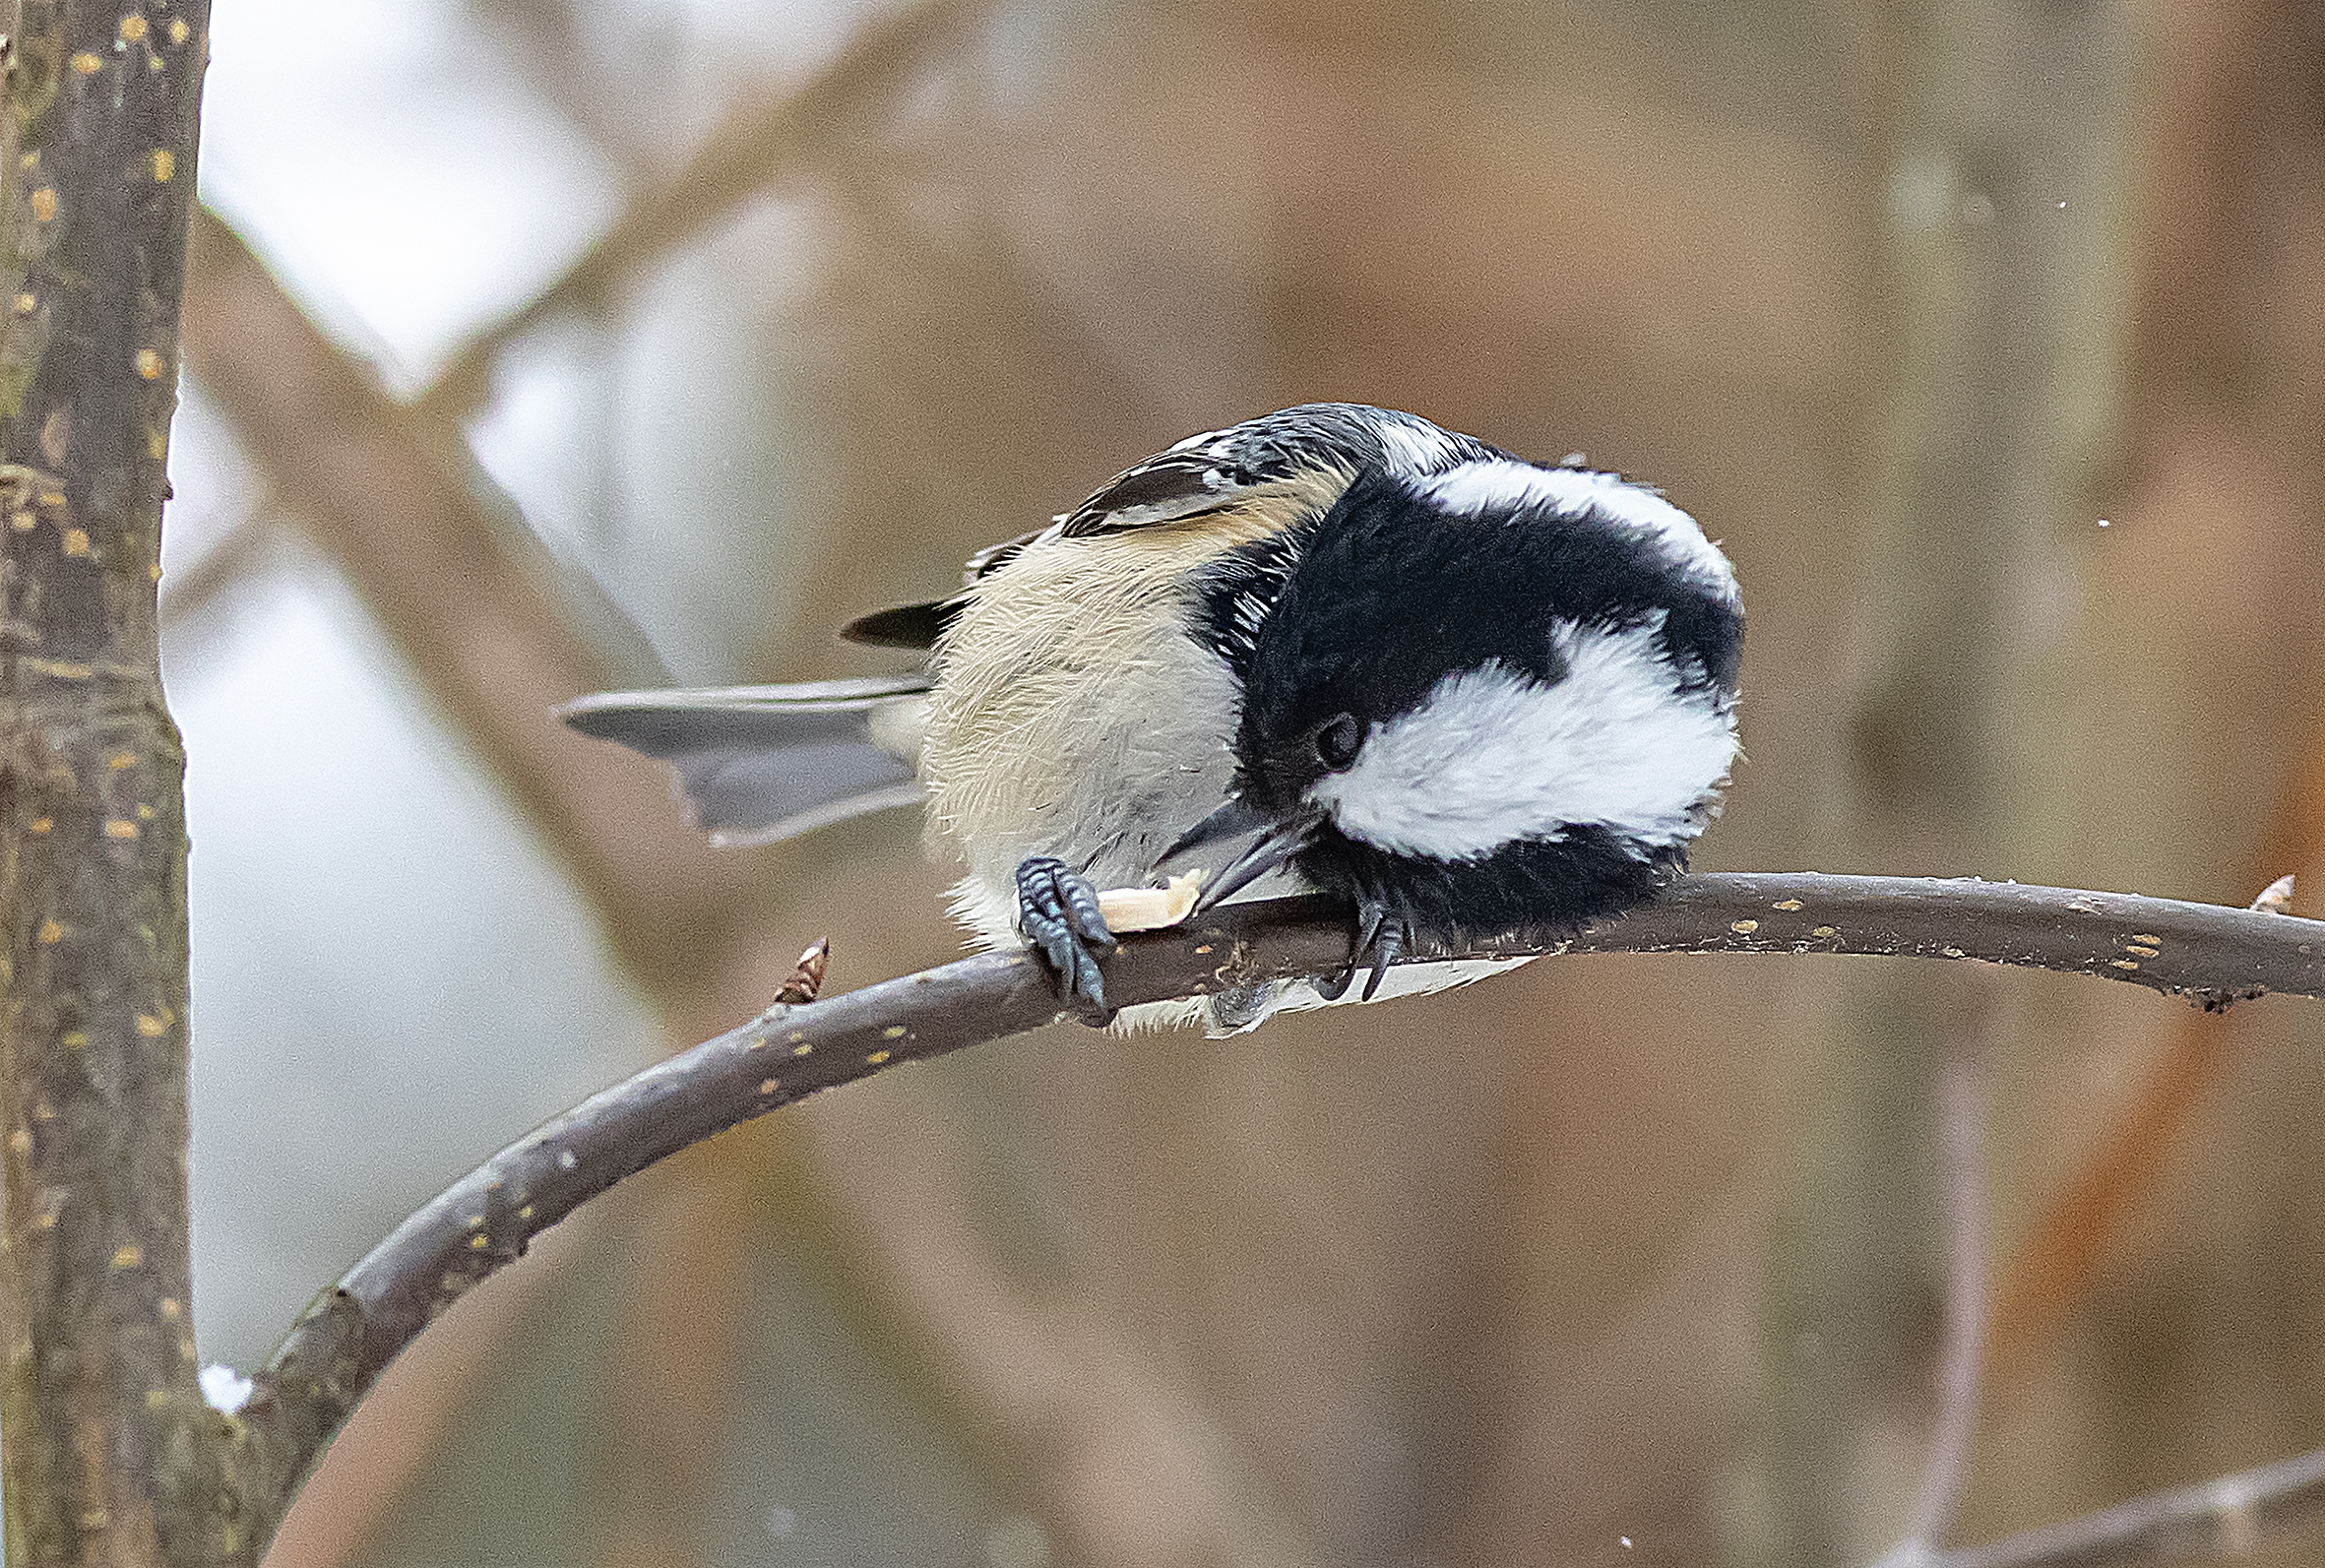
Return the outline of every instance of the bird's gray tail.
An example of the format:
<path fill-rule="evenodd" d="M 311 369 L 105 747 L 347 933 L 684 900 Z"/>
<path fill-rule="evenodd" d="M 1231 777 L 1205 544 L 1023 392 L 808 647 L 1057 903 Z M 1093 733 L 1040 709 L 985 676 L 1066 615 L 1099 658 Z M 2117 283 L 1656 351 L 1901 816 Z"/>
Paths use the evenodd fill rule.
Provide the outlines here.
<path fill-rule="evenodd" d="M 673 765 L 695 823 L 722 845 L 756 845 L 786 839 L 858 814 L 917 802 L 922 796 L 914 772 L 927 675 L 764 686 L 604 693 L 579 698 L 557 710 L 564 721 L 586 735 L 612 740 Z"/>

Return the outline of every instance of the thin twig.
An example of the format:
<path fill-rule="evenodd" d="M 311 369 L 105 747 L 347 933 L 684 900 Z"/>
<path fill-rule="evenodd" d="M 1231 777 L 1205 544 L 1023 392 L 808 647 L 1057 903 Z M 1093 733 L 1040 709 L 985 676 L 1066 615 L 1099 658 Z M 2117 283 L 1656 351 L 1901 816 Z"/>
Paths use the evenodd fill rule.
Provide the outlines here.
<path fill-rule="evenodd" d="M 1935 1543 L 1946 1535 L 1964 1490 L 1975 1432 L 1987 1293 L 1985 1204 L 1982 1144 L 1985 1029 L 1982 1018 L 1951 1035 L 1938 1075 L 1936 1098 L 1937 1141 L 1947 1224 L 1945 1324 L 1940 1358 L 1938 1413 L 1904 1540 L 1876 1568 L 1924 1568 L 1936 1555 Z"/>
<path fill-rule="evenodd" d="M 2325 1449 L 2186 1487 L 2158 1492 L 2098 1512 L 1968 1549 L 1937 1554 L 1928 1560 L 1928 1568 L 2113 1568 L 2124 1565 L 2250 1555 L 2268 1535 L 2325 1510 Z"/>
<path fill-rule="evenodd" d="M 1987 1297 L 1986 1223 L 1982 1142 L 1985 1043 L 1980 1023 L 1956 1035 L 1942 1063 L 1938 1088 L 1938 1127 L 1948 1226 L 1946 1324 L 1941 1367 L 1939 1413 L 1916 1510 L 1914 1536 L 1926 1542 L 1942 1538 L 1951 1523 L 1965 1485 L 1974 1437 Z"/>
<path fill-rule="evenodd" d="M 502 1151 L 406 1222 L 309 1308 L 284 1339 L 242 1418 L 268 1444 L 286 1488 L 322 1449 L 382 1368 L 455 1299 L 525 1251 L 532 1238 L 621 1179 L 704 1138 L 821 1091 L 1067 1018 L 1044 972 L 1022 952 L 983 955 L 804 1006 L 776 1006 L 752 1021 L 601 1093 Z M 2166 900 L 1977 881 L 1783 874 L 1713 875 L 1684 879 L 1652 904 L 1566 940 L 1553 933 L 1520 933 L 1426 957 L 1646 952 L 1847 954 L 1970 958 L 2133 981 L 2210 1001 L 2264 992 L 2325 995 L 2325 923 Z M 1191 995 L 1265 978 L 1330 972 L 1347 962 L 1347 915 L 1328 900 L 1308 898 L 1227 908 L 1189 925 L 1128 938 L 1104 967 L 1107 995 L 1126 1005 Z"/>

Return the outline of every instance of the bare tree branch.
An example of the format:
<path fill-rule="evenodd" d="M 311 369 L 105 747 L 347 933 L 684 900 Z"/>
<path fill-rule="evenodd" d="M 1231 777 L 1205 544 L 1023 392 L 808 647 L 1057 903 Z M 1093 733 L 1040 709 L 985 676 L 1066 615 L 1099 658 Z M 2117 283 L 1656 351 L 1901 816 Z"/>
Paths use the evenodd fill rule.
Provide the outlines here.
<path fill-rule="evenodd" d="M 244 1419 L 285 1465 L 274 1512 L 383 1368 L 455 1299 L 526 1251 L 531 1239 L 620 1180 L 704 1138 L 821 1091 L 1067 1018 L 1044 972 L 1024 952 L 979 956 L 812 1004 L 782 1006 L 595 1097 L 502 1151 L 407 1221 L 307 1310 L 261 1374 Z M 1571 938 L 1525 932 L 1433 957 L 1641 952 L 1856 954 L 1973 959 L 2132 981 L 2214 1005 L 2270 991 L 2325 995 L 2325 922 L 2134 896 L 1976 881 L 1782 874 L 1717 874 L 1684 879 L 1652 904 Z M 1104 966 L 1108 995 L 1125 1005 L 1203 993 L 1267 977 L 1330 972 L 1347 961 L 1347 917 L 1327 900 L 1309 898 L 1227 908 L 1187 926 L 1130 937 Z"/>
<path fill-rule="evenodd" d="M 572 1286 L 580 1262 L 606 1241 L 599 1229 L 613 1206 L 599 1206 L 577 1216 L 535 1248 L 534 1267 L 511 1272 L 488 1288 L 465 1297 L 449 1332 L 431 1337 L 424 1352 L 398 1359 L 364 1400 L 337 1444 L 342 1463 L 317 1468 L 264 1548 L 264 1568 L 335 1568 L 381 1559 L 382 1544 L 450 1427 L 474 1411 L 476 1388 L 506 1361 L 506 1346 L 535 1322 L 545 1303 Z"/>

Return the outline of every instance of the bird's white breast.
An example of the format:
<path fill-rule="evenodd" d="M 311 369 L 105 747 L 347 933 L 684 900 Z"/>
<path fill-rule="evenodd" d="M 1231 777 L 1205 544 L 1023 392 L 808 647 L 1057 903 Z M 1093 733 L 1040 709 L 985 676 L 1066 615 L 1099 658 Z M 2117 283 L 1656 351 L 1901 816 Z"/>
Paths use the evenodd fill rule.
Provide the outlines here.
<path fill-rule="evenodd" d="M 1190 636 L 1188 587 L 1208 560 L 1287 526 L 1328 499 L 1345 475 L 1319 476 L 1312 493 L 1288 486 L 1213 517 L 1136 527 L 1101 538 L 1039 540 L 978 586 L 940 646 L 919 771 L 928 792 L 931 839 L 967 858 L 969 875 L 956 891 L 955 911 L 991 942 L 1014 941 L 1015 868 L 1028 855 L 1055 855 L 1101 887 L 1142 884 L 1171 841 L 1225 799 L 1235 770 L 1231 745 L 1241 696 L 1227 661 Z"/>

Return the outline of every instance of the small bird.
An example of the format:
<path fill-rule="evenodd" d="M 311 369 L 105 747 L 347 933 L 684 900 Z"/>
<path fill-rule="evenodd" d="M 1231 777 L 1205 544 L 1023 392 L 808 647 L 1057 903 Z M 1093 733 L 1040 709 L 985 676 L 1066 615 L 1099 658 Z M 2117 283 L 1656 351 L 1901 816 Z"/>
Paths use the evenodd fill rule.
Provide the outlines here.
<path fill-rule="evenodd" d="M 1363 972 L 1361 999 L 1444 988 L 1505 964 L 1392 964 L 1405 954 L 1523 927 L 1574 929 L 1646 899 L 1672 876 L 1714 813 L 1736 752 L 1735 706 L 1743 618 L 1731 566 L 1691 518 L 1652 488 L 1568 461 L 1539 465 L 1403 411 L 1315 403 L 1196 435 L 1124 471 L 1047 527 L 974 555 L 958 594 L 862 617 L 842 631 L 849 640 L 924 651 L 924 668 L 896 678 L 590 696 L 561 710 L 567 723 L 675 764 L 699 824 L 726 843 L 770 843 L 859 813 L 925 799 L 931 844 L 967 861 L 953 910 L 990 944 L 1028 940 L 1047 958 L 1065 994 L 1107 1012 L 1096 954 L 1112 946 L 1096 889 L 1149 884 L 1179 866 L 1203 871 L 1203 904 L 1306 888 L 1340 896 L 1353 907 L 1350 963 L 1337 976 L 1262 982 L 1204 998 L 1133 1009 L 1126 1023 L 1200 1020 L 1216 1035 L 1248 1029 L 1278 1010 L 1342 1001 Z"/>

